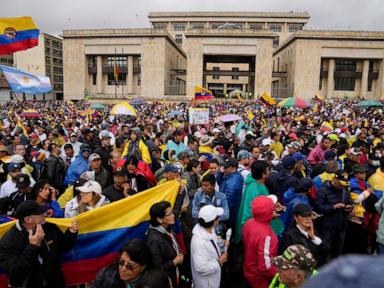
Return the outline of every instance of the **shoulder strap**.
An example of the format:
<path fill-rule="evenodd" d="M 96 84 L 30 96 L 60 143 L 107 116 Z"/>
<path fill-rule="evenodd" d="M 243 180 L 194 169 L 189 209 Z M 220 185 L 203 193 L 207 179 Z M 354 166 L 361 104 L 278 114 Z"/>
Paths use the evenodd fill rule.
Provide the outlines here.
<path fill-rule="evenodd" d="M 210 241 L 215 249 L 216 252 L 219 257 L 220 257 L 220 254 L 213 240 L 211 239 Z"/>

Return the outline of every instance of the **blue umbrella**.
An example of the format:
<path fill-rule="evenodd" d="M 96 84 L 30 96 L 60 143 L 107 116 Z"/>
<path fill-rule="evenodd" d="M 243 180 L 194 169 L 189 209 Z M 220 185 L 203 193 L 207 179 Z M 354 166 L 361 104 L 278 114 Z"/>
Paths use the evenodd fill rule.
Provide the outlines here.
<path fill-rule="evenodd" d="M 179 111 L 173 111 L 169 113 L 168 112 L 167 117 L 172 117 L 177 116 L 182 113 Z"/>
<path fill-rule="evenodd" d="M 146 101 L 140 98 L 134 98 L 136 99 L 131 99 L 133 100 L 129 101 L 130 105 L 137 106 L 141 105 L 146 104 Z"/>

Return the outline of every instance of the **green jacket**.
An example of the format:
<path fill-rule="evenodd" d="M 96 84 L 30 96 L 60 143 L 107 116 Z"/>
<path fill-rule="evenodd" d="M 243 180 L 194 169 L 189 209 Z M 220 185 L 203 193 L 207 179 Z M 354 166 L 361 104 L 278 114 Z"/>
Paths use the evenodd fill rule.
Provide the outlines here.
<path fill-rule="evenodd" d="M 243 194 L 238 214 L 236 227 L 235 242 L 238 243 L 241 241 L 242 235 L 242 228 L 245 223 L 248 219 L 252 218 L 252 210 L 251 206 L 254 199 L 259 196 L 265 195 L 269 195 L 267 187 L 259 182 L 253 178 L 251 172 L 247 177 L 244 182 L 246 186 Z M 272 219 L 271 227 L 274 232 L 278 237 L 284 230 L 284 226 L 280 218 Z"/>
<path fill-rule="evenodd" d="M 280 283 L 279 275 L 277 272 L 273 279 L 271 283 L 268 288 L 286 288 L 286 286 L 284 284 Z M 311 277 L 312 277 L 318 274 L 318 271 L 317 270 L 313 270 L 312 273 Z"/>

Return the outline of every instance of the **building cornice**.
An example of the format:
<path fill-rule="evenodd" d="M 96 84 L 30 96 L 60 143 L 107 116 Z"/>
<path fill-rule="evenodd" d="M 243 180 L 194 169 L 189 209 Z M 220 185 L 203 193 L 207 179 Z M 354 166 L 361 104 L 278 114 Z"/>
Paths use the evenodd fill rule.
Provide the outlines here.
<path fill-rule="evenodd" d="M 177 18 L 185 18 L 189 17 L 196 18 L 206 17 L 219 18 L 252 18 L 296 18 L 309 19 L 310 17 L 308 12 L 150 12 L 148 16 L 149 19 L 156 18 L 168 18 L 172 17 Z"/>

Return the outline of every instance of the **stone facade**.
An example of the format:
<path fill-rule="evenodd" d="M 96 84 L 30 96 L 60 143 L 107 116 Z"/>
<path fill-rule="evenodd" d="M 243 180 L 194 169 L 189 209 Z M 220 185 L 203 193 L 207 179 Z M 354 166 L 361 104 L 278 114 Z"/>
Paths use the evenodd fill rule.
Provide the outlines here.
<path fill-rule="evenodd" d="M 383 71 L 384 51 L 384 32 L 318 31 L 302 31 L 294 34 L 274 52 L 274 71 L 281 73 L 283 77 L 274 78 L 274 81 L 293 87 L 293 95 L 311 99 L 316 93 L 328 97 L 348 97 L 381 98 L 384 94 L 384 75 Z M 341 90 L 344 86 L 346 90 Z"/>

